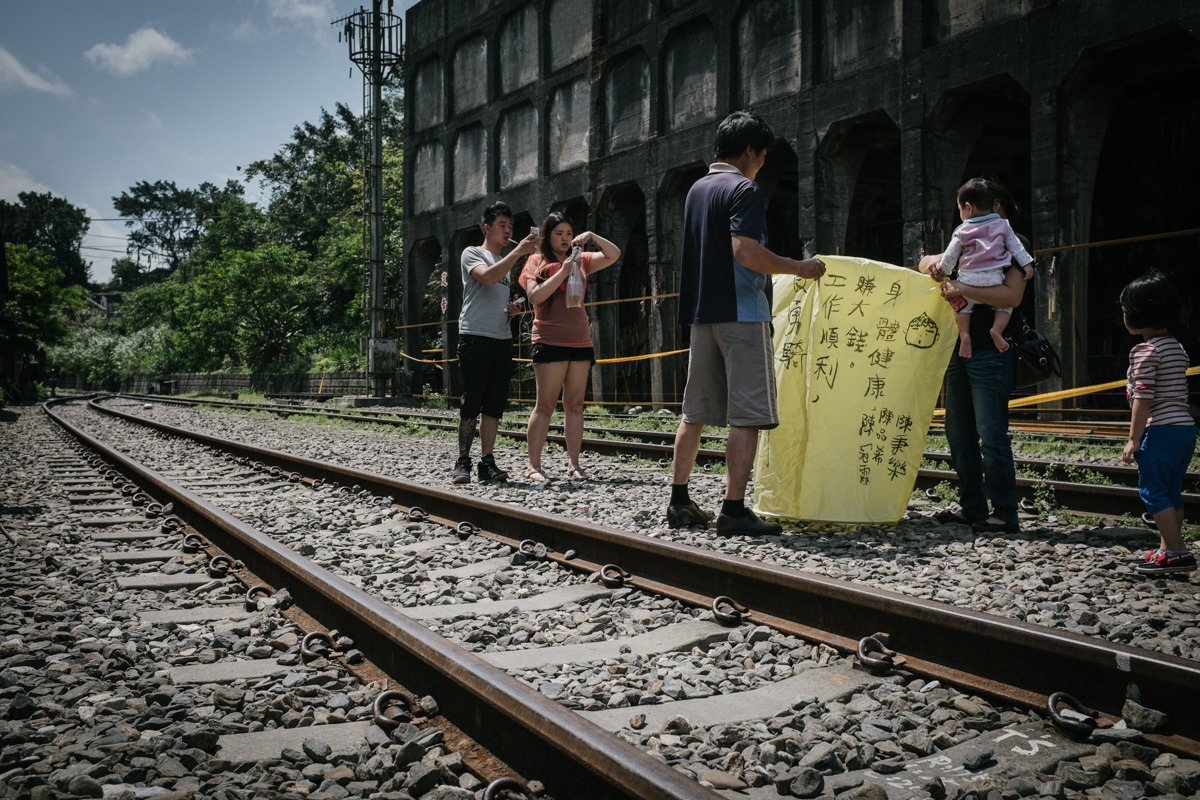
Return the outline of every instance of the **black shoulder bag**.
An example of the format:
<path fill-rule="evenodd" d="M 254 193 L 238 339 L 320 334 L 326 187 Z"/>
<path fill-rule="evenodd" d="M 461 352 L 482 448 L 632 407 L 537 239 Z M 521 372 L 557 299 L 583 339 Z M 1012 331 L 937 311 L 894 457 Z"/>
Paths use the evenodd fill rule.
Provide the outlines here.
<path fill-rule="evenodd" d="M 1062 373 L 1061 359 L 1048 340 L 1041 334 L 1023 321 L 1022 328 L 1018 333 L 1005 336 L 1014 353 L 1014 388 L 1026 388 L 1042 382 L 1053 376 L 1061 377 Z"/>

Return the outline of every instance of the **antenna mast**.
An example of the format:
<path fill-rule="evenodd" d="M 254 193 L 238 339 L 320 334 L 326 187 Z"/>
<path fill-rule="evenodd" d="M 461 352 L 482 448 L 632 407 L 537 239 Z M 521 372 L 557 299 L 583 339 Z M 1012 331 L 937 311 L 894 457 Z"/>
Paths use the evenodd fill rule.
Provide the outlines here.
<path fill-rule="evenodd" d="M 393 0 L 387 1 L 388 11 L 383 13 L 381 0 L 373 0 L 371 12 L 363 8 L 331 23 L 343 26 L 338 38 L 347 40 L 350 60 L 362 70 L 364 86 L 364 111 L 368 121 L 370 144 L 370 161 L 366 170 L 364 190 L 367 196 L 369 321 L 368 344 L 368 366 L 370 397 L 385 397 L 396 367 L 396 340 L 388 325 L 386 282 L 384 263 L 382 153 L 382 88 L 385 72 L 400 63 L 402 56 L 402 20 L 392 13 Z"/>

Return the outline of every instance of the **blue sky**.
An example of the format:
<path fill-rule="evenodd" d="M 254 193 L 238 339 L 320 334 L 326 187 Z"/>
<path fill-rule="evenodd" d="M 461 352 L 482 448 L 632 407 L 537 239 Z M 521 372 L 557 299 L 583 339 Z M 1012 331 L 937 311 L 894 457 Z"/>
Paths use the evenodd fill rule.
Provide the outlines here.
<path fill-rule="evenodd" d="M 51 192 L 86 210 L 93 220 L 84 251 L 95 280 L 109 280 L 112 258 L 123 256 L 127 229 L 112 207 L 111 199 L 139 181 L 170 180 L 183 189 L 239 178 L 237 167 L 272 155 L 291 138 L 292 128 L 340 102 L 361 109 L 361 73 L 353 67 L 331 21 L 371 2 L 359 0 L 0 0 L 0 198 L 15 202 L 19 191 Z M 394 13 L 402 15 L 416 0 L 395 0 Z M 257 200 L 257 188 L 250 186 L 247 195 Z"/>

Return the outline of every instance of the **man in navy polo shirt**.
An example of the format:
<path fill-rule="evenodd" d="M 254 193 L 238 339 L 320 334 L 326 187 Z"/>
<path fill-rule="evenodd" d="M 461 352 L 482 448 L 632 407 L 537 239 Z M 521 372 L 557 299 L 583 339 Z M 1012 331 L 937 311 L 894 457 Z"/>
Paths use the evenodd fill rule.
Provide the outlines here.
<path fill-rule="evenodd" d="M 743 503 L 756 450 L 758 431 L 778 426 L 773 349 L 770 329 L 771 311 L 767 293 L 771 274 L 787 274 L 814 279 L 823 276 L 826 266 L 818 259 L 795 260 L 777 255 L 765 247 L 765 204 L 755 178 L 775 137 L 763 118 L 747 112 L 735 112 L 718 125 L 715 143 L 716 164 L 689 191 L 685 205 L 678 322 L 691 328 L 690 357 L 683 402 L 683 417 L 675 438 L 672 493 L 666 515 L 670 527 L 706 525 L 713 517 L 690 500 L 687 487 L 705 425 L 730 426 L 726 449 L 726 489 L 716 528 L 720 534 L 764 535 L 781 532 L 779 524 L 761 521 Z"/>

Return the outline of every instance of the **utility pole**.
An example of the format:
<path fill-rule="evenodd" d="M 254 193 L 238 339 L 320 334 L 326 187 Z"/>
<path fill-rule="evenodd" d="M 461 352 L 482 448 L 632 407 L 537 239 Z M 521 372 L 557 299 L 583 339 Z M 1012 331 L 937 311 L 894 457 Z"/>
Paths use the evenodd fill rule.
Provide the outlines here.
<path fill-rule="evenodd" d="M 344 36 L 348 44 L 350 60 L 363 72 L 364 115 L 368 120 L 370 155 L 364 186 L 366 194 L 369 323 L 368 342 L 368 371 L 371 397 L 384 397 L 396 368 L 396 339 L 389 328 L 384 261 L 382 147 L 382 88 L 385 72 L 401 62 L 402 54 L 402 20 L 391 13 L 394 0 L 388 0 L 388 12 L 382 12 L 382 0 L 373 0 L 371 12 L 360 6 L 359 10 L 333 22 L 342 25 L 339 40 Z"/>

